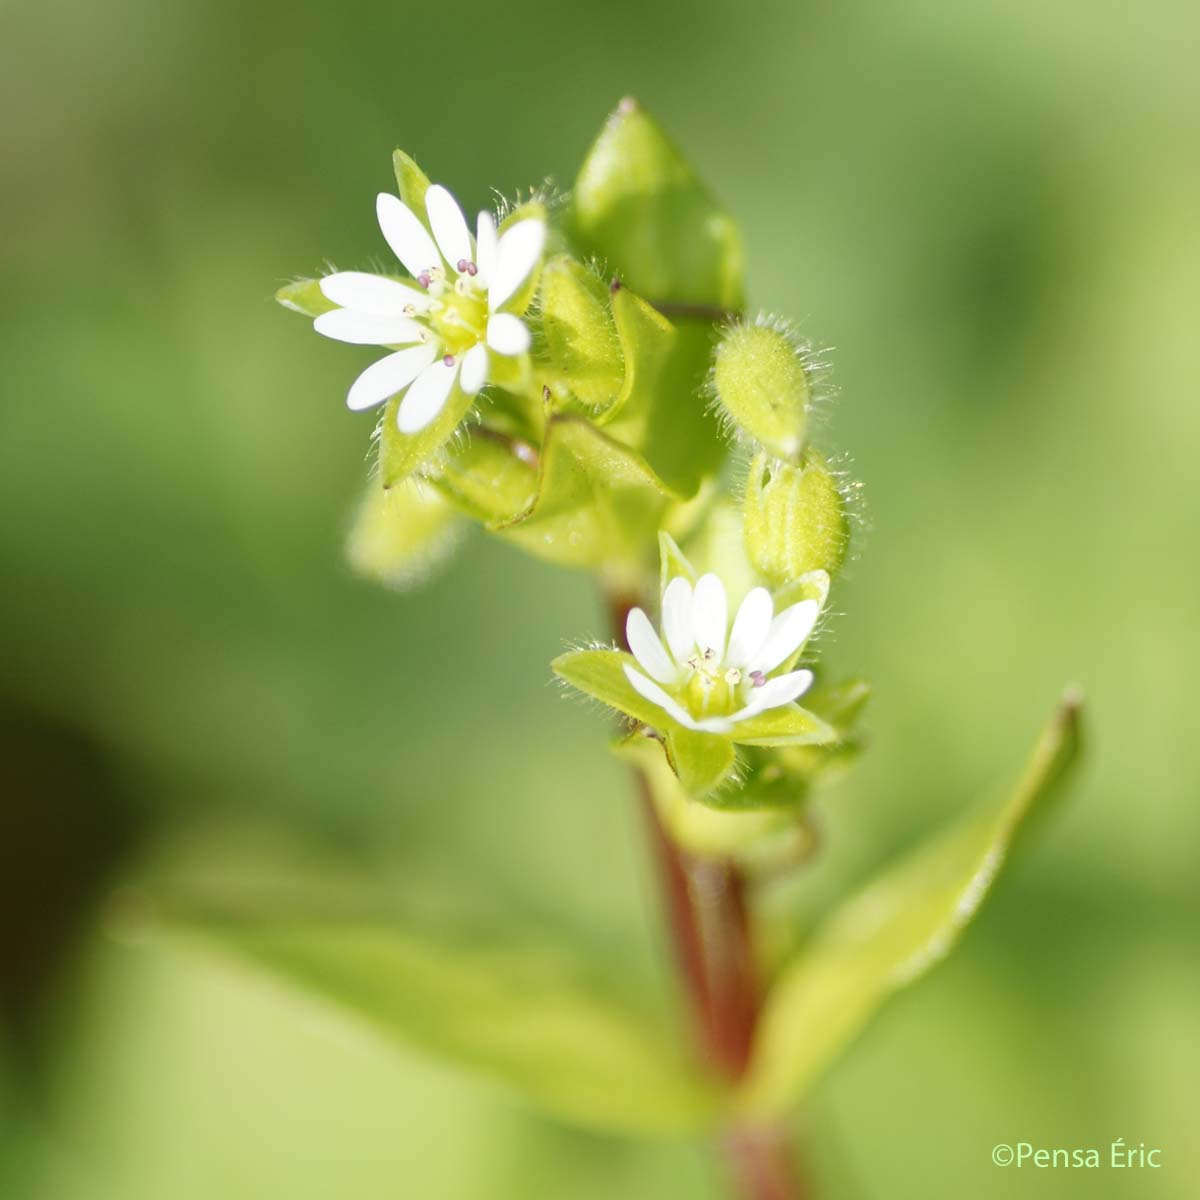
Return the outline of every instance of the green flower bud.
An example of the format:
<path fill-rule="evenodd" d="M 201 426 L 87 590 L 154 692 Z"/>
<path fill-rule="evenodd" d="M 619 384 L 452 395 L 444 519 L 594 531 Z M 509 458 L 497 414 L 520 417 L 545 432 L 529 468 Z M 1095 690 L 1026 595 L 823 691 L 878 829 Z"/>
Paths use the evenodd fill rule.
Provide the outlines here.
<path fill-rule="evenodd" d="M 752 460 L 744 501 L 744 531 L 747 554 L 756 569 L 774 586 L 781 586 L 811 571 L 823 570 L 834 575 L 844 560 L 850 537 L 845 501 L 836 478 L 823 457 L 810 449 L 796 466 L 777 460 L 762 452 Z"/>
<path fill-rule="evenodd" d="M 711 380 L 720 413 L 741 435 L 753 441 L 777 458 L 796 462 L 804 447 L 811 388 L 805 348 L 782 328 L 768 323 L 734 325 L 723 335 L 716 349 Z"/>
<path fill-rule="evenodd" d="M 346 543 L 346 555 L 351 566 L 358 574 L 390 586 L 402 588 L 421 582 L 449 555 L 457 541 L 460 520 L 454 507 L 430 485 L 416 478 L 410 478 L 386 490 L 378 477 L 369 480 L 365 494 L 350 529 Z"/>

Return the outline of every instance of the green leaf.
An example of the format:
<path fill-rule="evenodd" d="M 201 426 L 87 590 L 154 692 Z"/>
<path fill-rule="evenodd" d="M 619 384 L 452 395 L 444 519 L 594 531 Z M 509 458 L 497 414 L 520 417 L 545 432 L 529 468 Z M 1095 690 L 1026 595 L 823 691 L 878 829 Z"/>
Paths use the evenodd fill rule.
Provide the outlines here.
<path fill-rule="evenodd" d="M 667 750 L 670 764 L 687 796 L 693 800 L 704 800 L 729 778 L 735 764 L 735 752 L 731 740 L 724 736 L 688 730 L 669 721 L 666 736 Z"/>
<path fill-rule="evenodd" d="M 971 816 L 921 848 L 839 907 L 819 928 L 809 944 L 782 971 L 767 996 L 760 1021 L 752 1063 L 738 1099 L 739 1110 L 756 1118 L 788 1110 L 829 1062 L 842 1050 L 889 995 L 920 977 L 948 953 L 979 908 L 1016 842 L 1023 823 L 1059 791 L 1079 750 L 1079 700 L 1069 695 L 1041 736 L 1026 771 L 1005 804 Z"/>
<path fill-rule="evenodd" d="M 613 316 L 608 285 L 582 263 L 564 255 L 550 262 L 543 271 L 541 298 L 543 326 L 553 365 L 571 392 L 583 405 L 597 413 L 609 407 L 618 395 L 625 375 L 624 357 Z"/>
<path fill-rule="evenodd" d="M 738 722 L 731 733 L 732 739 L 740 744 L 769 747 L 827 744 L 838 740 L 837 730 L 811 712 L 793 704 L 768 710 L 754 717 Z"/>
<path fill-rule="evenodd" d="M 473 399 L 464 393 L 457 380 L 440 413 L 428 426 L 414 434 L 401 433 L 397 426 L 396 417 L 403 394 L 394 397 L 386 403 L 379 429 L 379 464 L 383 487 L 391 488 L 428 462 L 444 447 L 472 407 Z"/>
<path fill-rule="evenodd" d="M 484 428 L 470 430 L 469 437 L 450 449 L 435 471 L 428 474 L 429 481 L 462 510 L 484 523 L 505 523 L 527 509 L 535 495 L 537 486 L 536 451 L 527 443 Z"/>
<path fill-rule="evenodd" d="M 308 317 L 315 317 L 338 307 L 321 292 L 319 279 L 302 279 L 279 288 L 275 294 L 275 299 L 283 306 Z"/>
<path fill-rule="evenodd" d="M 616 108 L 587 156 L 573 189 L 572 233 L 584 256 L 595 255 L 607 270 L 652 302 L 735 308 L 741 304 L 743 259 L 739 234 L 733 221 L 719 206 L 660 128 L 634 101 L 626 99 Z"/>
<path fill-rule="evenodd" d="M 653 544 L 660 518 L 673 495 L 635 452 L 601 432 L 581 417 L 562 414 L 549 420 L 540 458 L 538 494 L 526 512 L 493 528 L 535 555 L 563 565 L 630 572 L 639 568 L 649 546 Z"/>
<path fill-rule="evenodd" d="M 252 904 L 184 908 L 167 927 L 181 945 L 214 946 L 276 984 L 281 1004 L 298 1001 L 353 1029 L 362 1029 L 467 1069 L 511 1089 L 549 1115 L 605 1131 L 642 1134 L 692 1131 L 710 1124 L 719 1102 L 714 1087 L 697 1069 L 680 1033 L 630 989 L 622 971 L 603 971 L 559 946 L 534 944 L 503 929 L 431 926 L 427 916 L 389 914 L 377 901 L 365 915 L 340 896 L 325 909 L 290 895 L 272 912 L 258 892 Z"/>
<path fill-rule="evenodd" d="M 430 180 L 412 158 L 398 148 L 393 154 L 393 165 L 398 187 L 399 198 L 422 222 L 428 230 L 430 226 L 424 201 L 425 193 L 430 185 Z"/>
<path fill-rule="evenodd" d="M 454 507 L 427 483 L 414 479 L 407 480 L 387 491 L 383 488 L 378 477 L 371 477 L 347 539 L 346 554 L 352 568 L 361 575 L 394 587 L 406 587 L 420 582 L 448 556 L 456 544 L 460 521 Z"/>
<path fill-rule="evenodd" d="M 585 694 L 623 713 L 638 722 L 660 729 L 668 720 L 662 709 L 642 696 L 631 686 L 623 670 L 626 665 L 639 669 L 635 659 L 627 653 L 605 649 L 588 649 L 568 652 L 552 660 L 551 668 L 562 679 Z"/>

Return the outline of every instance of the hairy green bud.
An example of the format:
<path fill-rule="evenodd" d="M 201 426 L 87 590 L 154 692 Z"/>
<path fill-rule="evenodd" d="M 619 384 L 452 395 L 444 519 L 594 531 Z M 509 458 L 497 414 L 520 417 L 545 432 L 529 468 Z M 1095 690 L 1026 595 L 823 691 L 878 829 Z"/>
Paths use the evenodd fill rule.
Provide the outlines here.
<path fill-rule="evenodd" d="M 810 398 L 810 385 L 803 349 L 784 329 L 766 323 L 733 325 L 722 337 L 716 349 L 711 383 L 722 415 L 741 433 L 777 458 L 795 462 L 803 451 Z"/>
<path fill-rule="evenodd" d="M 810 449 L 796 466 L 760 453 L 752 460 L 744 501 L 744 531 L 747 554 L 756 569 L 774 586 L 782 586 L 811 571 L 823 570 L 833 575 L 843 563 L 850 538 L 845 501 L 836 478 L 823 457 Z"/>

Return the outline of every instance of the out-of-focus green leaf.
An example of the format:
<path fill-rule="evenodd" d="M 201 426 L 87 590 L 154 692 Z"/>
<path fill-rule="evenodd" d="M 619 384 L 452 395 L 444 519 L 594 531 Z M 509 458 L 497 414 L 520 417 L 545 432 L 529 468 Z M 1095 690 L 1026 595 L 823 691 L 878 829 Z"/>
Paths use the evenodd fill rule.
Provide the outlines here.
<path fill-rule="evenodd" d="M 399 198 L 421 221 L 429 229 L 430 225 L 424 201 L 424 196 L 431 182 L 414 160 L 404 152 L 398 149 L 393 152 L 393 165 L 398 187 Z"/>
<path fill-rule="evenodd" d="M 632 656 L 620 651 L 604 649 L 589 649 L 568 652 L 555 658 L 551 664 L 552 670 L 561 678 L 585 694 L 604 703 L 637 721 L 656 728 L 661 727 L 667 718 L 661 709 L 645 698 L 632 687 L 625 674 L 624 667 L 629 666 L 640 669 Z"/>
<path fill-rule="evenodd" d="M 781 971 L 765 1001 L 751 1066 L 738 1099 L 739 1110 L 759 1116 L 785 1112 L 890 994 L 924 974 L 950 951 L 995 881 L 1025 821 L 1058 791 L 1079 751 L 1079 700 L 1069 695 L 1043 733 L 1022 778 L 1004 805 L 972 815 L 892 868 L 836 910 L 818 930 L 810 943 Z"/>
<path fill-rule="evenodd" d="M 384 915 L 361 916 L 341 902 L 314 916 L 312 902 L 285 901 L 297 911 L 267 911 L 258 903 L 186 909 L 167 925 L 179 943 L 213 945 L 276 983 L 281 1003 L 299 1001 L 324 1007 L 330 1015 L 472 1071 L 512 1089 L 550 1115 L 602 1130 L 642 1134 L 693 1130 L 711 1123 L 719 1102 L 713 1086 L 697 1069 L 678 1030 L 666 1027 L 640 999 L 619 986 L 620 974 L 604 973 L 557 945 L 539 945 L 490 928 L 473 930 Z"/>
<path fill-rule="evenodd" d="M 484 523 L 506 522 L 527 509 L 537 491 L 536 452 L 528 443 L 481 428 L 472 430 L 462 444 L 452 448 L 429 477 L 430 481 L 461 509 Z"/>
<path fill-rule="evenodd" d="M 652 302 L 736 308 L 741 303 L 743 259 L 740 237 L 733 219 L 722 210 L 663 131 L 633 100 L 625 99 L 612 114 L 584 162 L 573 190 L 572 232 L 583 255 L 595 255 L 606 269 Z"/>
<path fill-rule="evenodd" d="M 457 380 L 441 411 L 429 425 L 415 434 L 401 433 L 397 426 L 396 417 L 403 395 L 394 397 L 386 403 L 379 430 L 379 466 L 383 487 L 390 488 L 406 478 L 433 458 L 449 440 L 472 406 L 473 398 L 464 394 Z"/>
<path fill-rule="evenodd" d="M 495 529 L 533 554 L 565 566 L 603 568 L 614 573 L 636 571 L 653 544 L 660 517 L 673 495 L 637 454 L 577 416 L 559 415 L 549 420 L 540 456 L 538 494 L 526 512 Z"/>
<path fill-rule="evenodd" d="M 274 297 L 281 305 L 306 316 L 315 317 L 338 307 L 321 292 L 319 279 L 303 279 L 285 285 L 277 290 Z"/>
<path fill-rule="evenodd" d="M 420 480 L 408 479 L 387 491 L 377 477 L 371 477 L 347 538 L 346 553 L 351 566 L 361 575 L 395 587 L 409 586 L 423 580 L 453 550 L 460 521 L 454 507 L 430 485 Z"/>

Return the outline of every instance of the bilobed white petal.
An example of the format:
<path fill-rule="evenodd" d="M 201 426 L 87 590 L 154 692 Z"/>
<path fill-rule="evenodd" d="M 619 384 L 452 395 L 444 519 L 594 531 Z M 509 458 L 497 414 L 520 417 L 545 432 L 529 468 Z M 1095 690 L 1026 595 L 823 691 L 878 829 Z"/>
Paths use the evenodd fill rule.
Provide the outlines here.
<path fill-rule="evenodd" d="M 320 288 L 323 294 L 335 304 L 367 314 L 382 316 L 405 316 L 410 305 L 416 312 L 424 312 L 430 304 L 427 293 L 394 280 L 364 272 L 347 271 L 334 273 L 321 279 Z"/>
<path fill-rule="evenodd" d="M 644 676 L 629 665 L 625 665 L 623 669 L 630 684 L 644 698 L 661 707 L 672 719 L 689 728 L 696 728 L 696 724 L 690 715 L 667 693 L 656 683 Z"/>
<path fill-rule="evenodd" d="M 479 392 L 487 381 L 488 363 L 488 351 L 482 344 L 477 344 L 468 350 L 463 357 L 461 366 L 460 385 L 466 395 L 473 396 Z"/>
<path fill-rule="evenodd" d="M 426 210 L 435 239 L 443 257 L 449 265 L 457 270 L 457 263 L 463 260 L 472 261 L 472 249 L 469 229 L 460 207 L 449 191 L 441 185 L 434 184 L 428 188 L 424 197 Z"/>
<path fill-rule="evenodd" d="M 449 365 L 439 359 L 426 367 L 414 380 L 401 402 L 397 411 L 397 427 L 402 434 L 414 434 L 428 426 L 440 413 L 452 389 L 459 370 L 459 362 Z"/>
<path fill-rule="evenodd" d="M 347 343 L 383 346 L 419 342 L 427 335 L 424 327 L 412 319 L 402 316 L 382 316 L 358 311 L 348 308 L 340 308 L 320 315 L 314 319 L 314 329 L 324 336 Z"/>
<path fill-rule="evenodd" d="M 744 666 L 756 655 L 761 648 L 769 632 L 773 610 L 773 602 L 769 591 L 763 587 L 756 587 L 750 591 L 742 601 L 731 630 L 725 660 L 731 666 Z"/>
<path fill-rule="evenodd" d="M 497 231 L 495 221 L 489 212 L 479 212 L 477 223 L 476 252 L 477 282 L 486 286 L 490 278 L 495 262 L 497 243 Z"/>
<path fill-rule="evenodd" d="M 347 405 L 351 410 L 360 411 L 383 402 L 409 385 L 423 369 L 427 368 L 437 354 L 437 347 L 432 344 L 422 344 L 398 351 L 378 360 L 362 372 L 351 387 L 347 396 Z"/>
<path fill-rule="evenodd" d="M 754 689 L 746 706 L 731 716 L 733 720 L 744 719 L 764 711 L 791 703 L 804 693 L 811 686 L 814 676 L 810 670 L 798 670 L 768 680 L 759 688 Z"/>
<path fill-rule="evenodd" d="M 727 600 L 724 586 L 718 576 L 709 572 L 698 580 L 693 594 L 692 621 L 694 640 L 701 651 L 711 649 L 714 653 L 714 662 L 720 662 L 724 654 L 727 623 Z"/>
<path fill-rule="evenodd" d="M 530 334 L 524 323 L 517 317 L 511 314 L 500 313 L 490 316 L 487 327 L 487 342 L 489 347 L 502 355 L 511 356 L 523 353 L 530 347 Z"/>
<path fill-rule="evenodd" d="M 489 310 L 494 311 L 510 299 L 530 274 L 540 257 L 545 239 L 545 223 L 538 219 L 526 219 L 512 226 L 501 235 L 496 250 L 494 268 L 489 275 Z"/>
<path fill-rule="evenodd" d="M 695 645 L 692 627 L 692 586 L 686 578 L 681 576 L 672 579 L 663 593 L 662 602 L 662 628 L 667 645 L 677 663 L 683 664 L 693 651 Z"/>
<path fill-rule="evenodd" d="M 678 672 L 646 614 L 642 609 L 634 607 L 628 614 L 626 625 L 626 640 L 633 655 L 652 678 L 660 683 L 673 683 L 678 677 Z"/>
<path fill-rule="evenodd" d="M 790 657 L 804 642 L 812 631 L 819 613 L 819 606 L 816 600 L 809 599 L 793 605 L 774 618 L 764 644 L 748 664 L 748 669 L 768 672 Z"/>
<path fill-rule="evenodd" d="M 441 265 L 441 258 L 433 239 L 415 214 L 395 196 L 389 193 L 381 193 L 377 198 L 377 215 L 382 233 L 393 252 L 409 273 L 415 278 L 423 272 Z"/>

